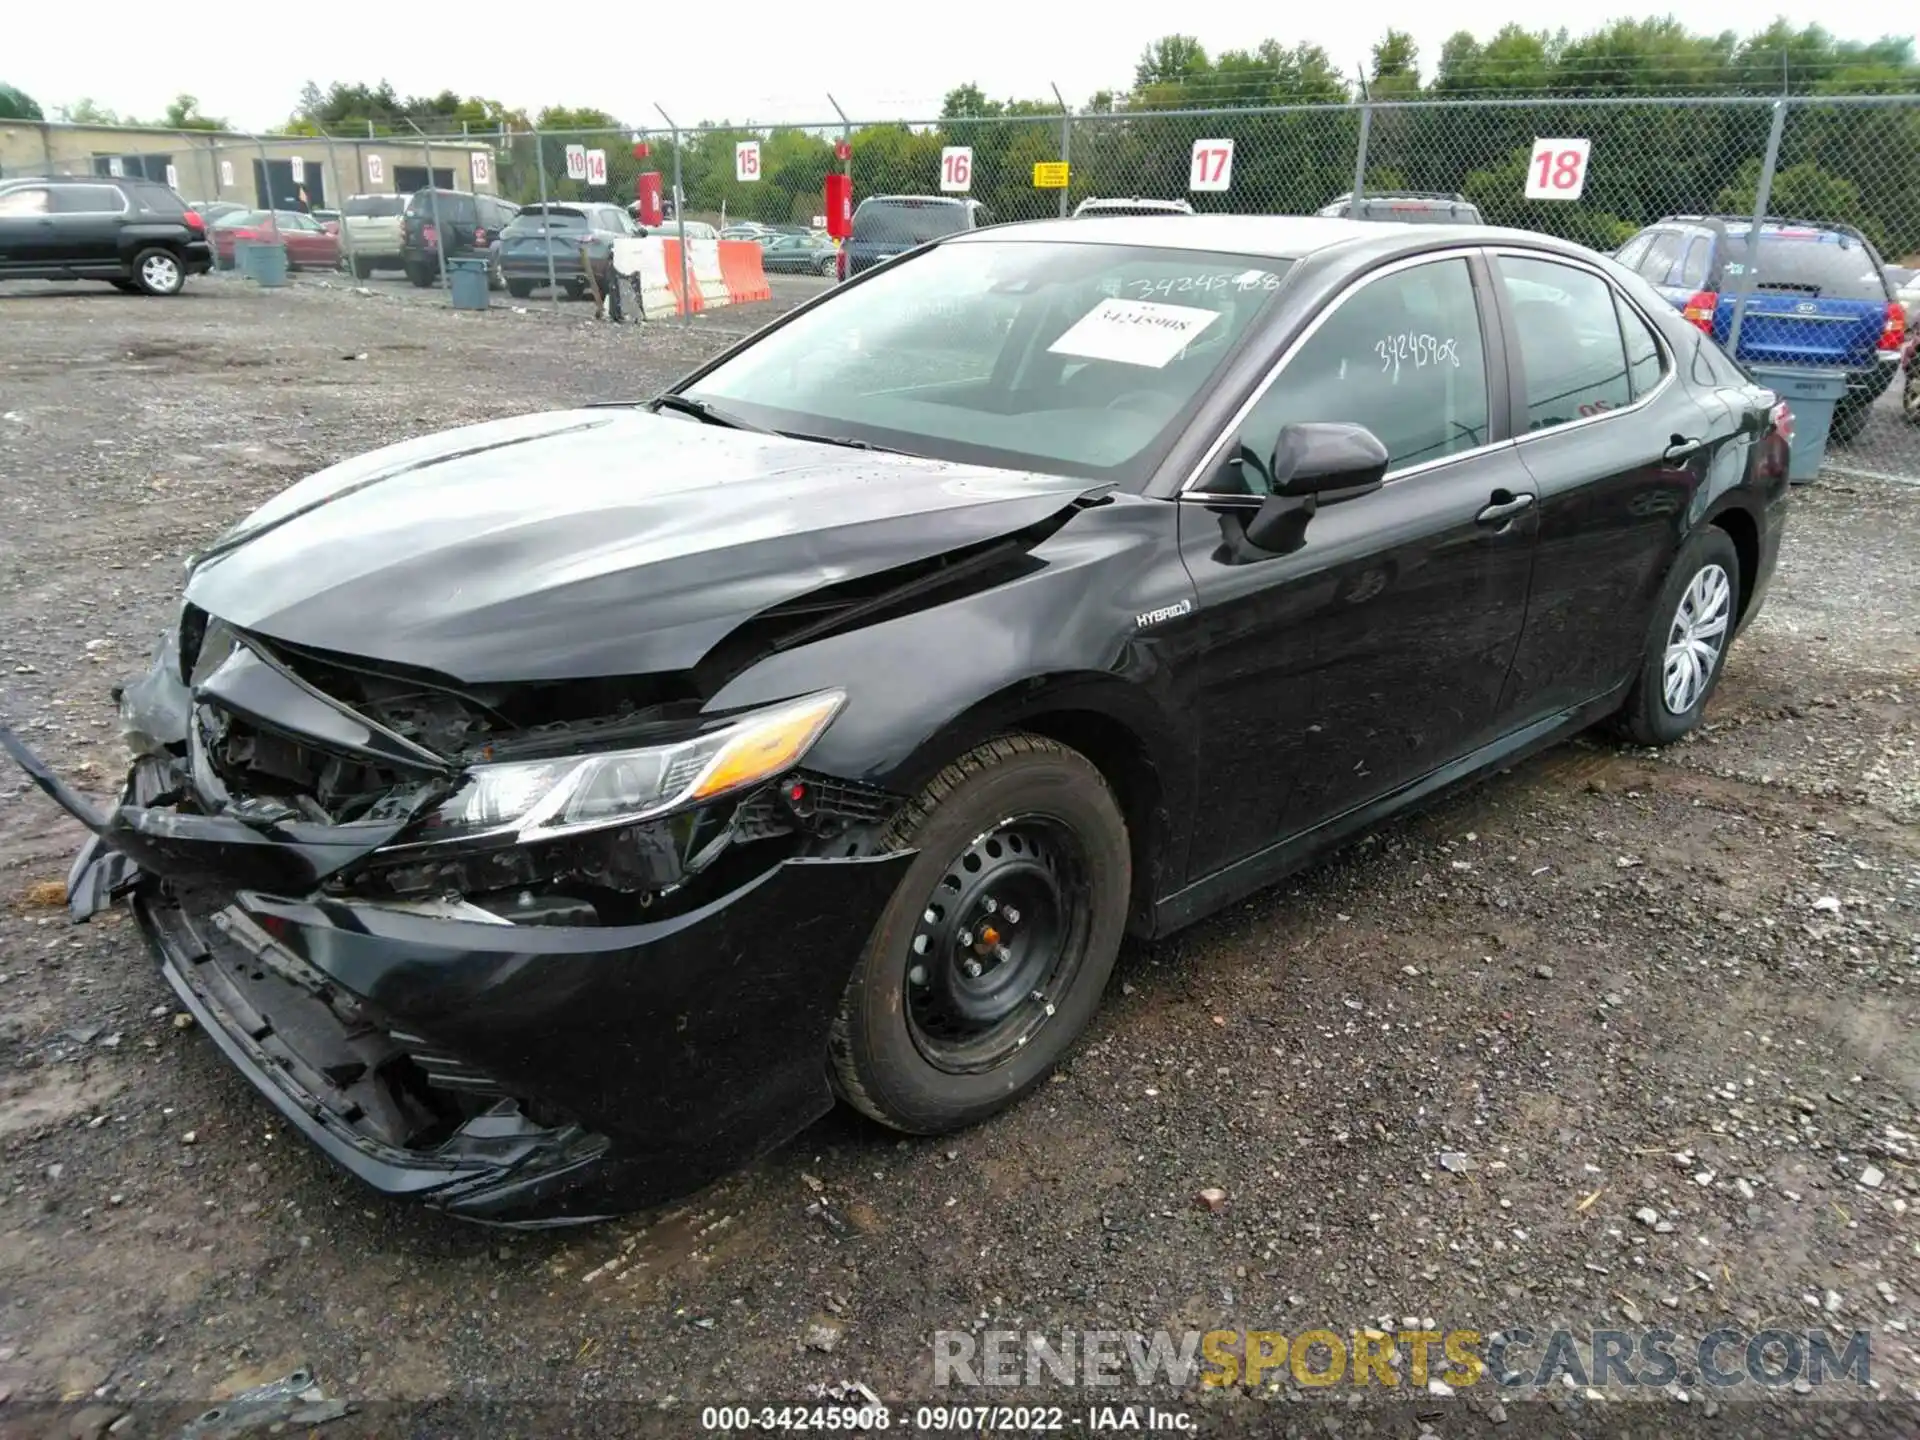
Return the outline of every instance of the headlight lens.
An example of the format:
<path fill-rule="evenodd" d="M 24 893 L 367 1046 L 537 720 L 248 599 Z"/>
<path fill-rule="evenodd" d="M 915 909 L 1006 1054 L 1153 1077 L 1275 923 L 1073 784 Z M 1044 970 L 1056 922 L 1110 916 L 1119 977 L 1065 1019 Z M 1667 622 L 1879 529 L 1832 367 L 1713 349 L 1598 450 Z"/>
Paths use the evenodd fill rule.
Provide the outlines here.
<path fill-rule="evenodd" d="M 512 830 L 522 843 L 638 821 L 725 794 L 772 777 L 798 762 L 845 703 L 844 691 L 826 691 L 754 714 L 695 738 L 666 745 L 550 760 L 473 766 L 464 786 L 425 819 L 423 840 L 465 839 Z"/>

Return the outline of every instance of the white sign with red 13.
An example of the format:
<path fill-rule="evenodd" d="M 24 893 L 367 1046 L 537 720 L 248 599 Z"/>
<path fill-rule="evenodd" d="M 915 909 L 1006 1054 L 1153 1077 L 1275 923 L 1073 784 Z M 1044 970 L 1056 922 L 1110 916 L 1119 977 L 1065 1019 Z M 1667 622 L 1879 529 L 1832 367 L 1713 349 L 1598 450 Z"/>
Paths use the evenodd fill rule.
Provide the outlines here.
<path fill-rule="evenodd" d="M 1529 161 L 1523 196 L 1528 199 L 1578 201 L 1583 191 L 1591 144 L 1591 140 L 1572 138 L 1540 138 L 1535 141 Z"/>
<path fill-rule="evenodd" d="M 1191 156 L 1189 190 L 1195 192 L 1225 192 L 1230 188 L 1233 162 L 1234 142 L 1231 138 L 1217 139 L 1199 139 L 1194 142 Z"/>

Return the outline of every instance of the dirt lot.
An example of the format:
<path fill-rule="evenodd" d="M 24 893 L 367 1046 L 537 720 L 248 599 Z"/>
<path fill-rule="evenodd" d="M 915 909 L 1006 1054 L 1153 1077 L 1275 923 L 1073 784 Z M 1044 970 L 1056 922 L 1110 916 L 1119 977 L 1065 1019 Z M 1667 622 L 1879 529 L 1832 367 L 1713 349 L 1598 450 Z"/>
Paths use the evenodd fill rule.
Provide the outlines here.
<path fill-rule="evenodd" d="M 934 1329 L 1397 1328 L 1410 1317 L 1486 1332 L 1526 1325 L 1869 1329 L 1880 1396 L 1920 1393 L 1920 794 L 1920 489 L 1848 478 L 1802 491 L 1769 609 L 1736 650 L 1704 735 L 1662 755 L 1578 742 L 1380 833 L 1339 859 L 1171 942 L 1128 953 L 1089 1040 L 1055 1082 L 1003 1119 L 957 1138 L 906 1142 L 838 1113 L 765 1162 L 671 1212 L 559 1235 L 489 1233 L 373 1199 L 297 1141 L 176 1009 L 123 917 L 72 929 L 51 905 L 77 834 L 19 775 L 0 770 L 0 1431 L 90 1434 L 130 1410 L 123 1433 L 161 1433 L 160 1400 L 182 1409 L 306 1365 L 335 1397 L 440 1402 L 386 1433 L 560 1433 L 511 1406 L 619 1402 L 590 1432 L 698 1430 L 686 1401 L 802 1399 L 818 1383 L 858 1379 L 886 1397 L 928 1397 Z M 136 671 L 171 612 L 185 554 L 293 478 L 359 450 L 452 424 L 655 389 L 716 343 L 710 332 L 592 326 L 579 306 L 456 316 L 426 296 L 305 283 L 272 295 L 209 280 L 172 302 L 14 286 L 0 307 L 0 708 L 56 763 L 104 798 L 121 772 L 108 686 Z M 1413 1413 L 1285 1410 L 1296 1433 L 1557 1434 L 1643 1416 L 1649 1433 L 1755 1434 L 1763 1412 L 1796 1433 L 1914 1433 L 1885 1407 L 1849 1415 L 1818 1395 L 1736 1403 L 1693 1392 L 1623 1403 L 1435 1398 Z M 1312 1398 L 1282 1372 L 1274 1401 Z"/>

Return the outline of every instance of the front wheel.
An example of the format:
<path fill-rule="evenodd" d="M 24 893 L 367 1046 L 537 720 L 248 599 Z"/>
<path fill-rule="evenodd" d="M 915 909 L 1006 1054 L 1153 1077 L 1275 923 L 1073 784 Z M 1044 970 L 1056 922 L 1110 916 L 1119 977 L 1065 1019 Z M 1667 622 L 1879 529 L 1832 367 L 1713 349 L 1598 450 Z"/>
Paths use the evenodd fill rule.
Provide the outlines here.
<path fill-rule="evenodd" d="M 511 297 L 518 299 L 525 299 L 530 297 L 534 288 L 533 282 L 523 280 L 509 279 L 506 283 L 508 292 Z"/>
<path fill-rule="evenodd" d="M 1042 737 L 1016 733 L 984 744 L 945 768 L 890 822 L 882 846 L 918 851 L 877 924 L 843 996 L 829 1045 L 835 1089 L 853 1106 L 890 1127 L 913 1133 L 940 1133 L 979 1121 L 1008 1105 L 1044 1078 L 1084 1031 L 1100 999 L 1123 937 L 1131 887 L 1131 854 L 1125 817 L 1103 776 L 1083 755 Z"/>
<path fill-rule="evenodd" d="M 1717 527 L 1709 527 L 1694 535 L 1682 548 L 1656 604 L 1646 640 L 1641 667 L 1619 718 L 1620 728 L 1638 744 L 1669 745 L 1696 728 L 1721 675 L 1739 611 L 1741 576 L 1738 554 L 1729 535 Z"/>
<path fill-rule="evenodd" d="M 1905 378 L 1902 394 L 1902 412 L 1905 419 L 1909 424 L 1920 425 L 1920 377 L 1910 373 Z"/>

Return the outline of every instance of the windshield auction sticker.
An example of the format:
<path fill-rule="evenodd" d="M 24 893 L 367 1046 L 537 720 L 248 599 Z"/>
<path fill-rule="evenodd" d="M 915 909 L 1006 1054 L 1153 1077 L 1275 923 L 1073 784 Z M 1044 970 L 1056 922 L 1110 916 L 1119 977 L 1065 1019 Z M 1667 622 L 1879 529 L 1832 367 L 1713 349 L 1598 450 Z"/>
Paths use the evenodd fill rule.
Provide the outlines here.
<path fill-rule="evenodd" d="M 1059 337 L 1048 349 L 1051 353 L 1159 369 L 1171 362 L 1189 343 L 1219 317 L 1218 310 L 1108 297 Z"/>

